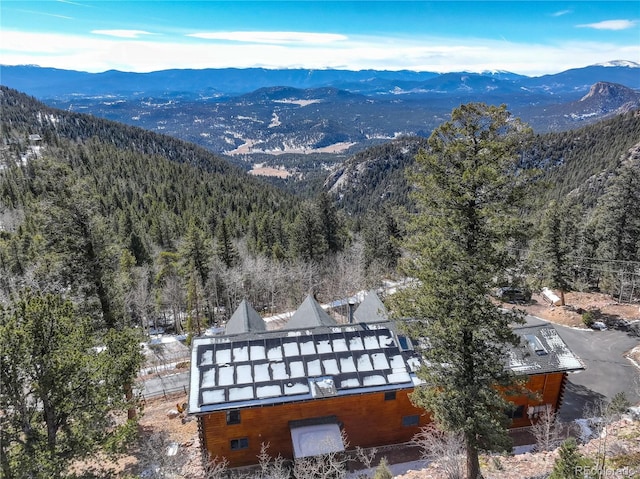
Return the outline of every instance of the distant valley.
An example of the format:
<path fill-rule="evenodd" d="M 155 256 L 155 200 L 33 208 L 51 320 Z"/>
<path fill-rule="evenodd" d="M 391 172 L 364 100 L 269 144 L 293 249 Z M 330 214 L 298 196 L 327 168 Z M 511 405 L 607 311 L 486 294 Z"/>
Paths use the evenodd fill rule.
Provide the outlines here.
<path fill-rule="evenodd" d="M 513 114 L 528 122 L 538 133 L 555 132 L 578 128 L 633 109 L 640 106 L 640 64 L 619 61 L 534 78 L 503 72 L 437 74 L 429 72 L 381 71 L 225 69 L 219 70 L 177 70 L 140 74 L 114 71 L 96 74 L 32 67 L 2 66 L 2 84 L 33 95 L 53 107 L 102 117 L 193 142 L 229 159 L 233 163 L 252 172 L 296 179 L 319 170 L 331 168 L 351 155 L 368 147 L 405 136 L 427 137 L 433 128 L 445 121 L 450 111 L 461 103 L 476 101 L 494 104 L 505 103 Z"/>

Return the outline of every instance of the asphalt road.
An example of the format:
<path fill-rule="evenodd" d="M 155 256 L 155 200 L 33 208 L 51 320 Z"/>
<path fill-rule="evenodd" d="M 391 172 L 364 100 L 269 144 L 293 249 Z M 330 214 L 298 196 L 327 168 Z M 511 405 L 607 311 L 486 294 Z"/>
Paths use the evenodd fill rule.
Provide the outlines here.
<path fill-rule="evenodd" d="M 569 379 L 560 411 L 560 417 L 565 421 L 570 421 L 582 417 L 585 407 L 589 404 L 602 399 L 608 401 L 616 394 L 622 391 L 633 404 L 640 402 L 640 370 L 631 363 L 624 355 L 627 351 L 640 344 L 640 338 L 630 336 L 626 332 L 614 330 L 600 331 L 580 330 L 554 324 L 558 333 L 569 347 L 580 359 L 585 366 L 585 370 L 569 374 Z M 545 323 L 546 321 L 528 315 L 527 323 L 532 325 Z"/>

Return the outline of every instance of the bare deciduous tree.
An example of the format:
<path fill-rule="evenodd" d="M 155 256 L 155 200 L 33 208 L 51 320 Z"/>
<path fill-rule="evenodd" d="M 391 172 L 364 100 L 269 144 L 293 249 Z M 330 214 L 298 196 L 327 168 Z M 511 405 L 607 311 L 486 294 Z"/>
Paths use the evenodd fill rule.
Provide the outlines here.
<path fill-rule="evenodd" d="M 269 447 L 269 443 L 261 443 L 261 449 L 258 455 L 260 474 L 258 477 L 261 479 L 290 479 L 290 471 L 281 455 L 279 455 L 275 458 L 271 457 L 268 452 Z"/>
<path fill-rule="evenodd" d="M 550 451 L 556 449 L 566 438 L 562 430 L 562 425 L 558 419 L 557 415 L 550 404 L 547 404 L 544 411 L 539 416 L 537 422 L 532 426 L 531 431 L 536 441 L 536 451 Z"/>
<path fill-rule="evenodd" d="M 220 458 L 216 457 L 212 458 L 209 456 L 205 461 L 203 466 L 204 472 L 203 479 L 227 479 L 229 472 L 229 462 L 225 457 Z"/>
<path fill-rule="evenodd" d="M 622 392 L 615 395 L 610 402 L 602 399 L 590 404 L 585 407 L 584 416 L 587 420 L 587 424 L 593 432 L 592 437 L 597 438 L 597 466 L 600 471 L 604 471 L 606 458 L 610 450 L 611 444 L 608 444 L 609 427 L 615 422 L 619 420 L 622 414 L 629 407 L 629 402 L 624 393 Z"/>
<path fill-rule="evenodd" d="M 463 479 L 466 473 L 465 462 L 465 456 L 466 452 L 463 435 L 439 430 L 435 425 L 431 424 L 422 428 L 412 439 L 412 443 L 420 448 L 422 459 L 426 461 L 437 461 L 438 466 L 442 469 L 448 479 Z"/>
<path fill-rule="evenodd" d="M 160 479 L 171 478 L 178 474 L 186 461 L 186 456 L 180 450 L 178 444 L 170 440 L 166 432 L 152 433 L 149 437 L 143 439 L 140 443 L 139 463 L 144 470 L 144 476 L 153 479 Z M 216 478 L 207 478 L 208 479 L 218 479 Z"/>

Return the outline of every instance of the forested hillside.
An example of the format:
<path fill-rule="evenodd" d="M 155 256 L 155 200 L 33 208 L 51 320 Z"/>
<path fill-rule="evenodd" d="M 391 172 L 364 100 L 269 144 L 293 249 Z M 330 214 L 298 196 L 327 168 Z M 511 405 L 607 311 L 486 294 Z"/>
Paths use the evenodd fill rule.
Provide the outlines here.
<path fill-rule="evenodd" d="M 225 320 L 244 298 L 266 315 L 296 307 L 311 290 L 324 300 L 351 293 L 376 281 L 383 271 L 392 270 L 399 255 L 398 249 L 387 250 L 383 263 L 376 255 L 386 243 L 366 247 L 350 234 L 341 215 L 325 193 L 305 202 L 242 172 L 206 151 L 176 139 L 84 115 L 51 109 L 16 91 L 2 88 L 0 94 L 2 115 L 0 146 L 0 344 L 0 382 L 0 409 L 13 413 L 0 415 L 0 467 L 6 477 L 26 477 L 30 471 L 40 470 L 38 477 L 63 477 L 72 462 L 98 452 L 118 451 L 135 433 L 136 399 L 131 388 L 141 365 L 140 343 L 153 328 L 163 327 L 190 336 L 202 334 L 206 328 Z M 114 421 L 123 414 L 130 421 Z"/>
<path fill-rule="evenodd" d="M 635 110 L 602 122 L 579 129 L 560 133 L 553 133 L 538 136 L 531 155 L 534 163 L 545 170 L 545 180 L 549 183 L 544 199 L 560 201 L 569 194 L 588 209 L 594 206 L 607 185 L 607 180 L 617 168 L 621 166 L 631 149 L 640 142 L 640 110 Z"/>
<path fill-rule="evenodd" d="M 640 112 L 635 110 L 596 124 L 567 132 L 537 135 L 521 151 L 521 167 L 537 170 L 536 181 L 531 184 L 530 200 L 522 211 L 530 224 L 520 244 L 514 245 L 513 250 L 520 260 L 512 277 L 498 280 L 503 282 L 525 284 L 538 289 L 544 285 L 567 290 L 597 288 L 613 294 L 620 299 L 629 299 L 640 281 L 640 210 L 637 206 L 640 202 Z M 368 216 L 365 226 L 376 218 L 380 225 L 388 224 L 389 212 L 402 230 L 402 211 L 412 210 L 413 205 L 406 173 L 413 166 L 415 154 L 420 148 L 429 148 L 426 140 L 418 138 L 405 138 L 370 148 L 354 155 L 328 177 L 325 185 L 344 209 L 351 214 Z"/>
<path fill-rule="evenodd" d="M 543 185 L 537 199 L 537 204 L 531 204 L 532 208 L 540 208 L 550 200 L 561 201 L 569 195 L 573 201 L 581 204 L 588 210 L 593 208 L 607 185 L 607 180 L 624 161 L 630 149 L 640 141 L 640 112 L 635 110 L 596 124 L 565 132 L 536 135 L 532 143 L 522 150 L 523 165 L 527 168 L 539 169 L 540 173 L 539 184 Z M 347 212 L 359 214 L 391 205 L 409 207 L 411 200 L 408 194 L 411 189 L 408 184 L 405 170 L 413 165 L 416 153 L 422 148 L 427 148 L 427 139 L 416 137 L 406 137 L 367 149 L 352 156 L 330 174 L 325 182 L 325 187 L 336 196 L 338 202 Z"/>
<path fill-rule="evenodd" d="M 325 182 L 325 188 L 330 192 L 335 195 L 340 206 L 346 211 L 359 216 L 369 212 L 402 206 L 407 207 L 410 201 L 409 196 L 410 187 L 406 174 L 406 168 L 414 163 L 415 158 L 420 149 L 427 148 L 427 139 L 419 137 L 405 137 L 372 147 L 356 154 L 336 168 Z"/>
<path fill-rule="evenodd" d="M 245 297 L 261 308 L 277 309 L 298 303 L 310 289 L 326 291 L 327 285 L 338 289 L 340 282 L 330 278 L 340 270 L 339 261 L 347 263 L 362 284 L 361 247 L 353 242 L 342 218 L 326 194 L 303 202 L 227 164 L 207 151 L 175 139 L 93 117 L 51 109 L 16 91 L 2 88 L 2 157 L 0 181 L 0 288 L 5 297 L 27 285 L 47 290 L 70 288 L 89 307 L 98 303 L 133 323 L 147 326 L 161 318 L 179 329 L 201 330 L 205 323 L 221 320 Z M 337 258 L 347 248 L 357 248 L 349 258 Z M 194 311 L 194 325 L 186 325 L 187 311 Z"/>

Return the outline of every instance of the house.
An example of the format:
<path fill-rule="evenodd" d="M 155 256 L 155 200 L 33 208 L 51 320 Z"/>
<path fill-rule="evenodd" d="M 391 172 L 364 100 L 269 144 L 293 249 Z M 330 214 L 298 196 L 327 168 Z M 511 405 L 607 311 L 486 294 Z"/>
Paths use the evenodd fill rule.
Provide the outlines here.
<path fill-rule="evenodd" d="M 431 419 L 425 411 L 412 405 L 408 396 L 420 381 L 416 375 L 420 360 L 409 339 L 400 334 L 388 319 L 384 304 L 371 292 L 355 311 L 352 323 L 338 324 L 309 295 L 282 330 L 267 330 L 259 320 L 259 315 L 244 301 L 230 319 L 225 336 L 197 338 L 193 341 L 188 411 L 198 419 L 201 447 L 213 457 L 226 457 L 231 467 L 256 464 L 262 443 L 270 443 L 269 453 L 291 459 L 344 449 L 341 434 L 345 434 L 351 447 L 373 447 L 409 441 Z M 517 406 L 513 418 L 513 427 L 528 425 L 547 403 L 557 409 L 560 405 L 567 372 L 583 368 L 551 326 L 517 328 L 523 338 L 523 346 L 510 352 L 508 366 L 515 371 L 528 374 L 530 388 L 540 396 L 534 401 L 528 396 L 512 398 Z"/>

